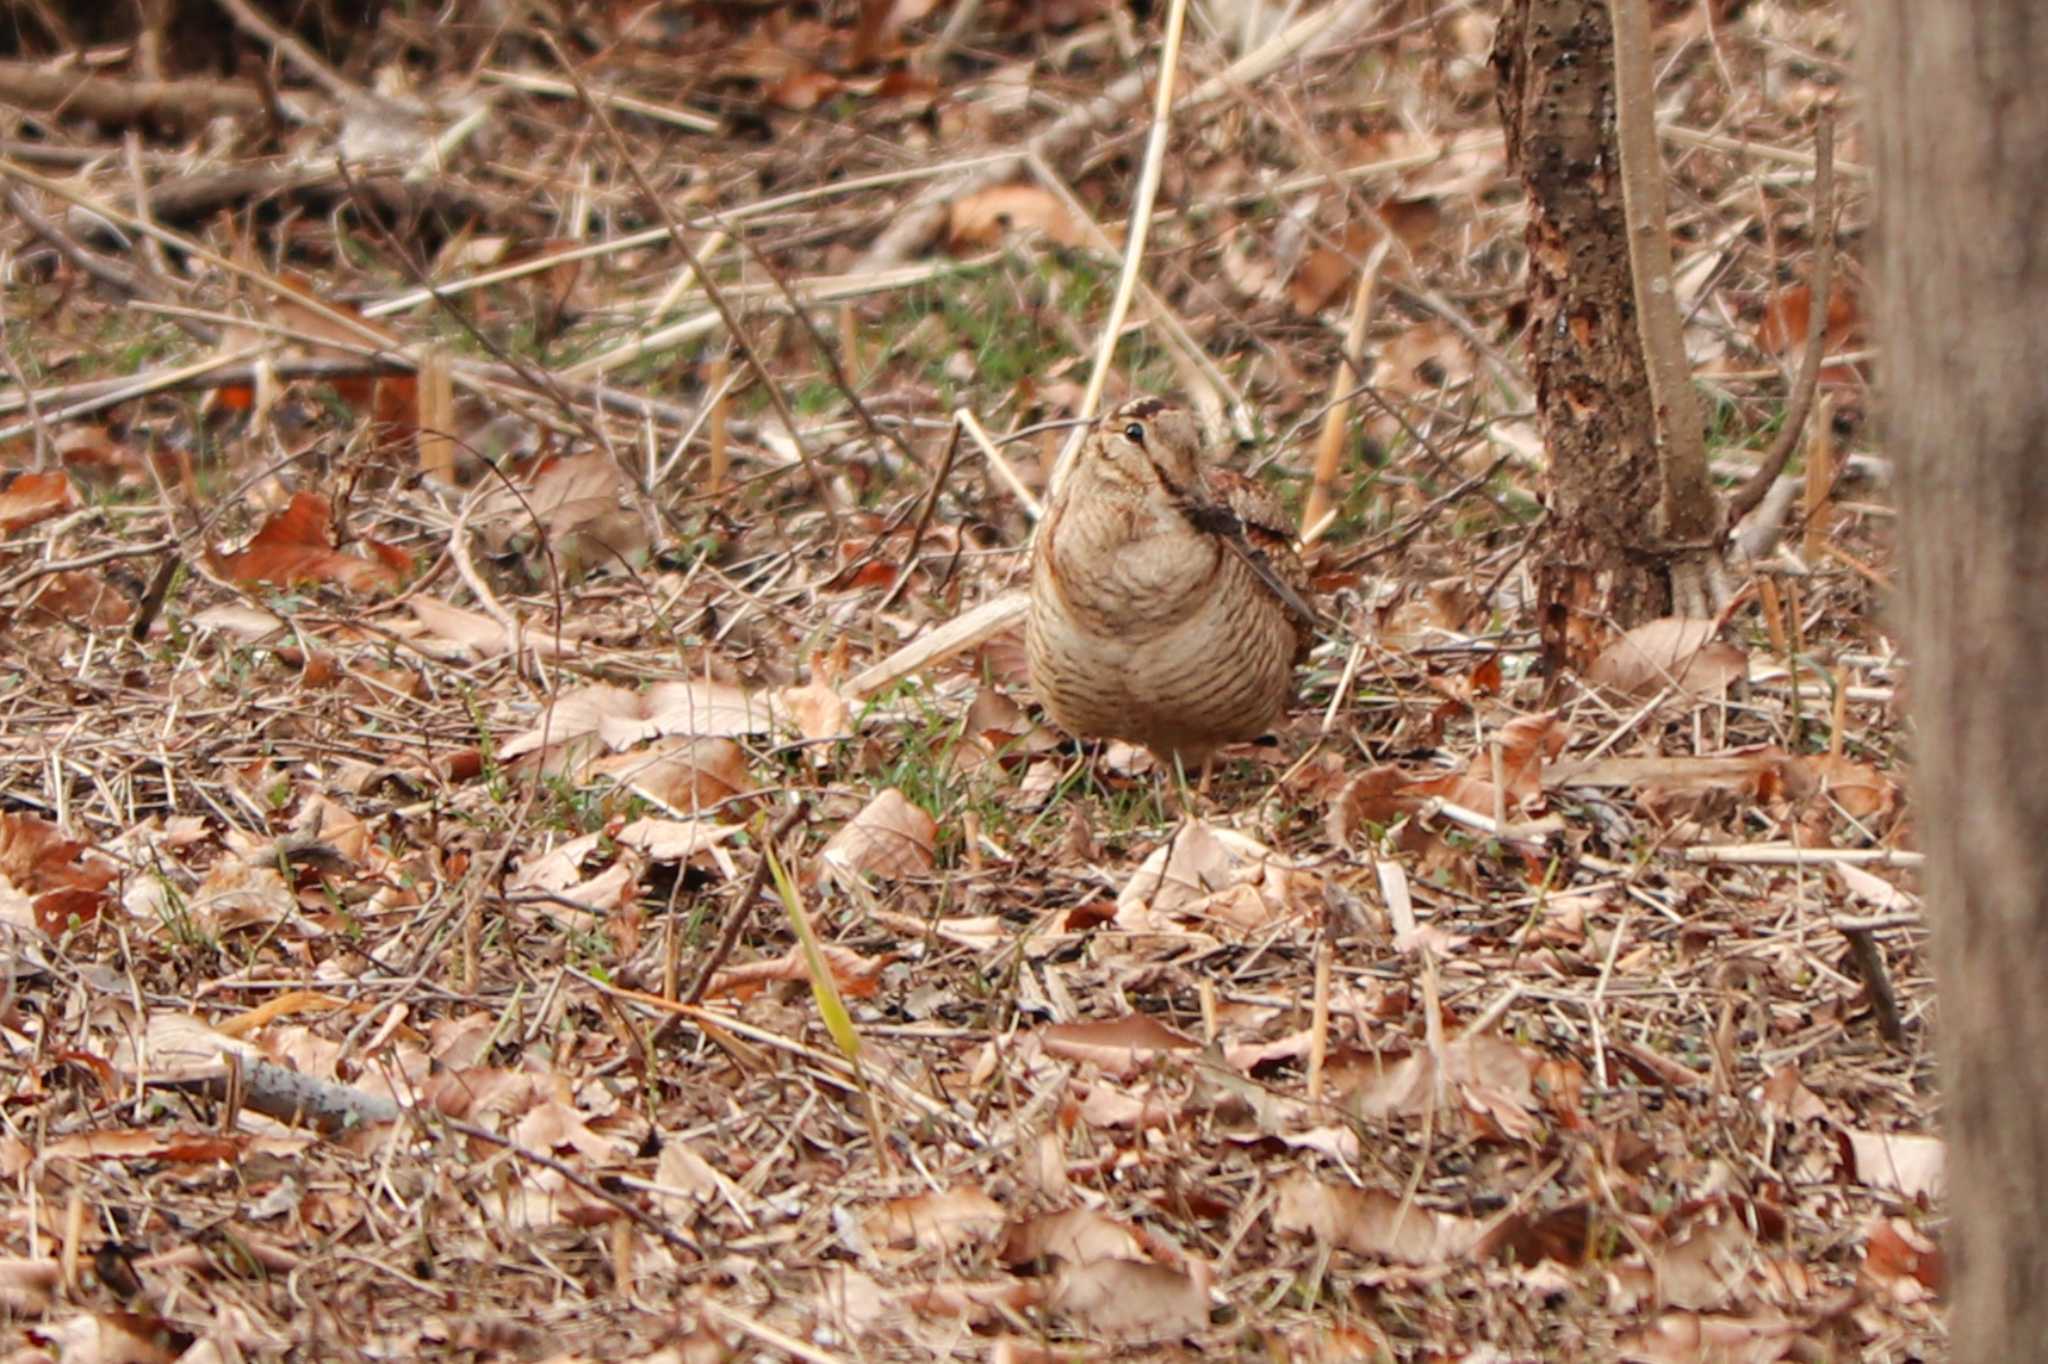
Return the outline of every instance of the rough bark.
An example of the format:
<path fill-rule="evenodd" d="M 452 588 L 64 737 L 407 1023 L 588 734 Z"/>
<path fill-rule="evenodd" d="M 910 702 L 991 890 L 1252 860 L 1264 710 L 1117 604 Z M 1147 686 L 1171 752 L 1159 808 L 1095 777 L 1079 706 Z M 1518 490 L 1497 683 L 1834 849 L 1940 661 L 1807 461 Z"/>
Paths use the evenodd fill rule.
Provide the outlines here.
<path fill-rule="evenodd" d="M 1528 206 L 1528 286 L 1531 314 L 1529 363 L 1550 463 L 1549 523 L 1537 565 L 1538 606 L 1546 663 L 1582 668 L 1605 640 L 1602 620 L 1627 626 L 1667 613 L 1671 594 L 1656 541 L 1660 494 L 1656 418 L 1636 317 L 1616 134 L 1612 28 L 1604 0 L 1509 0 L 1499 23 L 1493 55 L 1509 162 L 1522 175 Z"/>
<path fill-rule="evenodd" d="M 1866 9 L 1872 120 L 1879 186 L 1885 437 L 1900 466 L 1907 613 L 1916 722 L 1916 821 L 1928 856 L 1928 918 L 1933 925 L 1951 1181 L 1949 1244 L 1959 1277 L 1951 1308 L 1954 1359 L 2032 1359 L 2048 1336 L 2048 1244 L 2036 1230 L 2048 1192 L 2048 1075 L 2039 1058 L 2048 1020 L 2048 784 L 2040 773 L 2048 728 L 2048 475 L 2042 446 L 2048 422 L 2048 106 L 2048 14 L 2036 0 L 1983 0 L 1941 5 L 1875 0 Z"/>

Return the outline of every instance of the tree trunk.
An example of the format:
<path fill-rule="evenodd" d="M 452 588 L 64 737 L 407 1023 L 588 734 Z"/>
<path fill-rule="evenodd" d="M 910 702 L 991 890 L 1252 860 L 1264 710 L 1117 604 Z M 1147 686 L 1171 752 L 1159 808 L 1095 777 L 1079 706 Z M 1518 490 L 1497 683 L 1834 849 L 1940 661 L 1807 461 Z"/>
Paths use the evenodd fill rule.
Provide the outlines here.
<path fill-rule="evenodd" d="M 1633 297 L 1616 127 L 1612 24 L 1605 0 L 1507 0 L 1493 51 L 1509 164 L 1522 175 L 1526 197 L 1531 371 L 1550 465 L 1549 518 L 1536 575 L 1545 662 L 1581 669 L 1606 641 L 1602 621 L 1631 626 L 1669 611 L 1670 586 L 1654 546 L 1661 489 L 1655 413 Z"/>
<path fill-rule="evenodd" d="M 1929 860 L 1926 888 L 1939 990 L 1952 1212 L 1948 1241 L 1958 1277 L 1950 1313 L 1954 1359 L 2034 1358 L 2048 1337 L 2048 1243 L 2037 1230 L 2048 1195 L 2048 1074 L 2040 1058 L 2048 1021 L 2048 783 L 2041 775 L 2048 721 L 2048 451 L 2048 79 L 2048 14 L 2036 0 L 1984 0 L 1931 6 L 1914 0 L 1875 0 L 1865 9 L 1882 249 L 1879 296 L 1887 444 L 1900 462 L 1907 622 L 1917 733 L 1916 823 Z"/>

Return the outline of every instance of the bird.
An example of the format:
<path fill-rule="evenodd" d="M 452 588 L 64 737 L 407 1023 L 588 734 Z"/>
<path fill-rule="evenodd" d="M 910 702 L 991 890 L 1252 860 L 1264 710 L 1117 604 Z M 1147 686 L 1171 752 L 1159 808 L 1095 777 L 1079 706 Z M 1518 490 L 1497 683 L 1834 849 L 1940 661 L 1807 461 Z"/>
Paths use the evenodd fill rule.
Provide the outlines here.
<path fill-rule="evenodd" d="M 1047 507 L 1032 549 L 1026 641 L 1031 685 L 1053 722 L 1076 736 L 1118 738 L 1144 745 L 1167 771 L 1207 773 L 1216 748 L 1262 735 L 1280 718 L 1293 694 L 1293 671 L 1306 655 L 1320 621 L 1308 600 L 1309 582 L 1279 508 L 1262 486 L 1230 471 L 1205 466 L 1201 435 L 1188 412 L 1154 396 L 1123 402 L 1095 423 Z"/>

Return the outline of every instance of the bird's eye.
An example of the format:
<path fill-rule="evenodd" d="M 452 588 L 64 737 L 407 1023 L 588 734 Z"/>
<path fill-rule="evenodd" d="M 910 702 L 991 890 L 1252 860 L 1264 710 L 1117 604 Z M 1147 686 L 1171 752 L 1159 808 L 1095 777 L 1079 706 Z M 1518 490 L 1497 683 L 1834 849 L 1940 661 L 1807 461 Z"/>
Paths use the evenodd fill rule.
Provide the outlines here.
<path fill-rule="evenodd" d="M 1123 433 L 1126 439 L 1143 448 L 1145 442 L 1146 432 L 1142 423 L 1132 422 L 1125 427 Z"/>

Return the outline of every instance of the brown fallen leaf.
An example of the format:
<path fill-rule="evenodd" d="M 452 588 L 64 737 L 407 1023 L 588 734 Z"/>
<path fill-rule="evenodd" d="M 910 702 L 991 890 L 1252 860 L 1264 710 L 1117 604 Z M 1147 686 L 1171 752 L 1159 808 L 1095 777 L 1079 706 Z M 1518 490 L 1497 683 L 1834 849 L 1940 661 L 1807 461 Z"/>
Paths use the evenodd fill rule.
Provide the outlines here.
<path fill-rule="evenodd" d="M 1145 1259 L 1147 1241 L 1133 1227 L 1088 1208 L 1071 1208 L 1019 1220 L 1010 1226 L 997 1258 L 1004 1264 L 1018 1266 L 1050 1258 L 1078 1265 L 1101 1259 Z"/>
<path fill-rule="evenodd" d="M 1049 1025 L 1040 1031 L 1041 1042 L 1048 1053 L 1065 1059 L 1090 1062 L 1111 1075 L 1131 1075 L 1161 1055 L 1199 1051 L 1199 1044 L 1145 1015 L 1131 1014 L 1116 1019 Z"/>
<path fill-rule="evenodd" d="M 787 110 L 800 112 L 813 108 L 845 87 L 845 81 L 829 72 L 811 68 L 791 72 L 765 90 L 764 95 L 770 103 Z"/>
<path fill-rule="evenodd" d="M 603 683 L 560 694 L 535 726 L 501 745 L 498 755 L 506 761 L 549 745 L 559 745 L 584 735 L 594 735 L 605 747 L 617 751 L 663 736 L 732 737 L 766 732 L 774 727 L 774 710 L 768 696 L 717 682 L 679 681 L 658 684 L 642 692 Z"/>
<path fill-rule="evenodd" d="M 1077 246 L 1084 240 L 1081 229 L 1058 198 L 1040 186 L 1015 184 L 994 186 L 955 200 L 949 207 L 947 242 L 953 249 L 992 246 L 1011 233 L 1037 231 L 1062 246 Z"/>
<path fill-rule="evenodd" d="M 90 1311 L 74 1314 L 58 1322 L 43 1325 L 35 1335 L 55 1352 L 33 1351 L 35 1357 L 60 1359 L 87 1364 L 169 1364 L 188 1357 L 196 1338 L 167 1319 L 150 1314 L 121 1311 Z"/>
<path fill-rule="evenodd" d="M 681 862 L 729 841 L 741 831 L 737 824 L 721 824 L 708 819 L 681 819 L 642 818 L 628 823 L 618 829 L 614 836 L 619 845 L 639 849 L 655 862 Z"/>
<path fill-rule="evenodd" d="M 923 1317 L 955 1318 L 977 1323 L 1011 1317 L 1039 1304 L 1044 1296 L 1041 1285 L 1031 1282 L 965 1282 L 953 1281 L 916 1286 L 901 1291 L 895 1299 L 902 1307 Z M 1046 1364 L 1063 1363 L 1069 1355 L 1046 1353 Z M 989 1355 L 992 1363 L 1004 1357 L 1000 1347 Z"/>
<path fill-rule="evenodd" d="M 509 652 L 515 644 L 514 632 L 489 614 L 457 607 L 427 596 L 416 596 L 407 603 L 421 629 L 409 637 L 424 650 L 443 656 L 488 658 Z M 540 657 L 574 656 L 580 649 L 577 629 L 566 621 L 559 631 L 551 625 L 528 625 L 517 632 L 517 640 Z"/>
<path fill-rule="evenodd" d="M 1337 847 L 1349 847 L 1354 833 L 1362 826 L 1386 826 L 1421 808 L 1427 801 L 1425 794 L 1413 790 L 1414 780 L 1396 765 L 1382 764 L 1349 779 L 1331 802 L 1325 817 L 1326 837 Z"/>
<path fill-rule="evenodd" d="M 1904 1218 L 1889 1217 L 1876 1220 L 1865 1239 L 1863 1273 L 1902 1300 L 1913 1301 L 1945 1292 L 1948 1280 L 1945 1257 L 1939 1244 Z"/>
<path fill-rule="evenodd" d="M 1398 1194 L 1318 1179 L 1306 1173 L 1294 1173 L 1281 1182 L 1273 1215 L 1274 1230 L 1307 1234 L 1323 1245 L 1410 1265 L 1440 1265 L 1471 1253 L 1485 1225 L 1482 1221 L 1434 1211 L 1403 1200 Z"/>
<path fill-rule="evenodd" d="M 1799 800 L 1822 799 L 1856 820 L 1869 821 L 1887 814 L 1897 805 L 1898 785 L 1872 766 L 1840 755 L 1821 754 L 1792 757 L 1783 766 L 1786 793 Z"/>
<path fill-rule="evenodd" d="M 206 557 L 212 568 L 223 577 L 240 584 L 264 584 L 287 588 L 306 583 L 330 584 L 362 592 L 395 591 L 412 561 L 403 552 L 365 540 L 379 558 L 376 562 L 335 549 L 328 537 L 332 511 L 326 497 L 301 490 L 280 513 L 273 515 L 243 549 L 228 553 L 209 551 Z"/>
<path fill-rule="evenodd" d="M 820 680 L 782 689 L 780 699 L 784 713 L 791 717 L 799 733 L 807 739 L 818 740 L 847 736 L 853 731 L 847 701 L 830 685 Z"/>
<path fill-rule="evenodd" d="M 865 1217 L 863 1224 L 870 1239 L 884 1244 L 915 1245 L 925 1250 L 946 1252 L 993 1239 L 1006 1223 L 1008 1214 L 978 1184 L 961 1184 L 944 1191 L 888 1200 Z"/>
<path fill-rule="evenodd" d="M 794 947 L 780 956 L 721 970 L 708 985 L 706 994 L 747 998 L 770 982 L 805 982 L 812 979 L 809 959 L 800 947 Z M 868 958 L 850 948 L 834 944 L 821 945 L 819 955 L 832 978 L 832 983 L 842 996 L 857 998 L 871 997 L 879 991 L 881 973 L 896 959 L 894 954 Z"/>
<path fill-rule="evenodd" d="M 42 472 L 26 471 L 20 473 L 0 491 L 0 533 L 11 533 L 63 513 L 75 505 L 75 497 L 69 477 L 61 469 Z"/>
<path fill-rule="evenodd" d="M 1666 617 L 1633 628 L 1607 647 L 1586 670 L 1587 681 L 1630 697 L 1649 697 L 1669 685 L 1685 695 L 1702 698 L 1720 697 L 1734 682 L 1747 677 L 1747 656 L 1739 648 L 1717 640 L 1714 620 Z"/>
<path fill-rule="evenodd" d="M 49 574 L 30 590 L 23 611 L 43 620 L 79 622 L 96 627 L 108 627 L 126 624 L 134 617 L 134 602 L 101 573 L 72 571 Z"/>
<path fill-rule="evenodd" d="M 1146 1261 L 1100 1258 L 1083 1264 L 1061 1266 L 1055 1273 L 1045 1306 L 1065 1315 L 1090 1334 L 1129 1343 L 1172 1339 L 1202 1330 L 1209 1324 L 1210 1295 L 1205 1276 Z"/>
<path fill-rule="evenodd" d="M 1843 1129 L 1857 1180 L 1868 1187 L 1897 1193 L 1907 1198 L 1939 1201 L 1946 1192 L 1946 1143 L 1941 1137 L 1910 1133 Z"/>
<path fill-rule="evenodd" d="M 1783 363 L 1798 357 L 1804 348 L 1813 309 L 1812 286 L 1800 281 L 1780 289 L 1767 301 L 1753 338 L 1758 349 Z M 1824 326 L 1823 354 L 1837 354 L 1860 347 L 1864 339 L 1864 326 L 1855 289 L 1837 273 L 1831 283 Z M 1864 381 L 1858 365 L 1825 365 L 1818 376 L 1820 384 L 1831 386 L 1856 385 Z"/>
<path fill-rule="evenodd" d="M 1440 1082 L 1458 1102 L 1458 1109 L 1483 1127 L 1517 1140 L 1535 1136 L 1538 1105 L 1532 1085 L 1538 1056 L 1508 1039 L 1484 1033 L 1459 1038 L 1445 1045 L 1442 1076 L 1429 1052 L 1363 1054 L 1348 1052 L 1332 1058 L 1325 1074 L 1344 1106 L 1375 1122 L 1399 1115 L 1418 1115 L 1436 1103 Z"/>
<path fill-rule="evenodd" d="M 110 888 L 117 877 L 116 869 L 91 853 L 89 844 L 64 838 L 57 826 L 35 816 L 0 811 L 0 923 L 12 922 L 56 936 L 68 926 L 92 922 L 103 912 L 110 900 Z"/>
<path fill-rule="evenodd" d="M 934 868 L 937 826 L 931 815 L 909 801 L 896 787 L 885 788 L 829 840 L 820 855 L 827 866 L 841 873 L 888 879 L 929 874 Z"/>
<path fill-rule="evenodd" d="M 1787 1357 L 1804 1332 L 1801 1325 L 1771 1312 L 1753 1318 L 1667 1311 L 1652 1324 L 1624 1334 L 1615 1342 L 1623 1359 L 1648 1364 L 1772 1364 Z"/>
<path fill-rule="evenodd" d="M 721 737 L 673 737 L 598 759 L 591 766 L 592 771 L 603 774 L 673 811 L 689 813 L 707 809 L 738 798 L 758 788 L 749 771 L 746 751 L 732 739 Z"/>
<path fill-rule="evenodd" d="M 514 487 L 498 487 L 481 500 L 474 519 L 486 542 L 498 553 L 544 541 L 571 578 L 595 567 L 637 564 L 646 557 L 650 544 L 646 522 L 628 506 L 629 493 L 616 461 L 609 454 L 595 452 L 545 460 Z"/>

